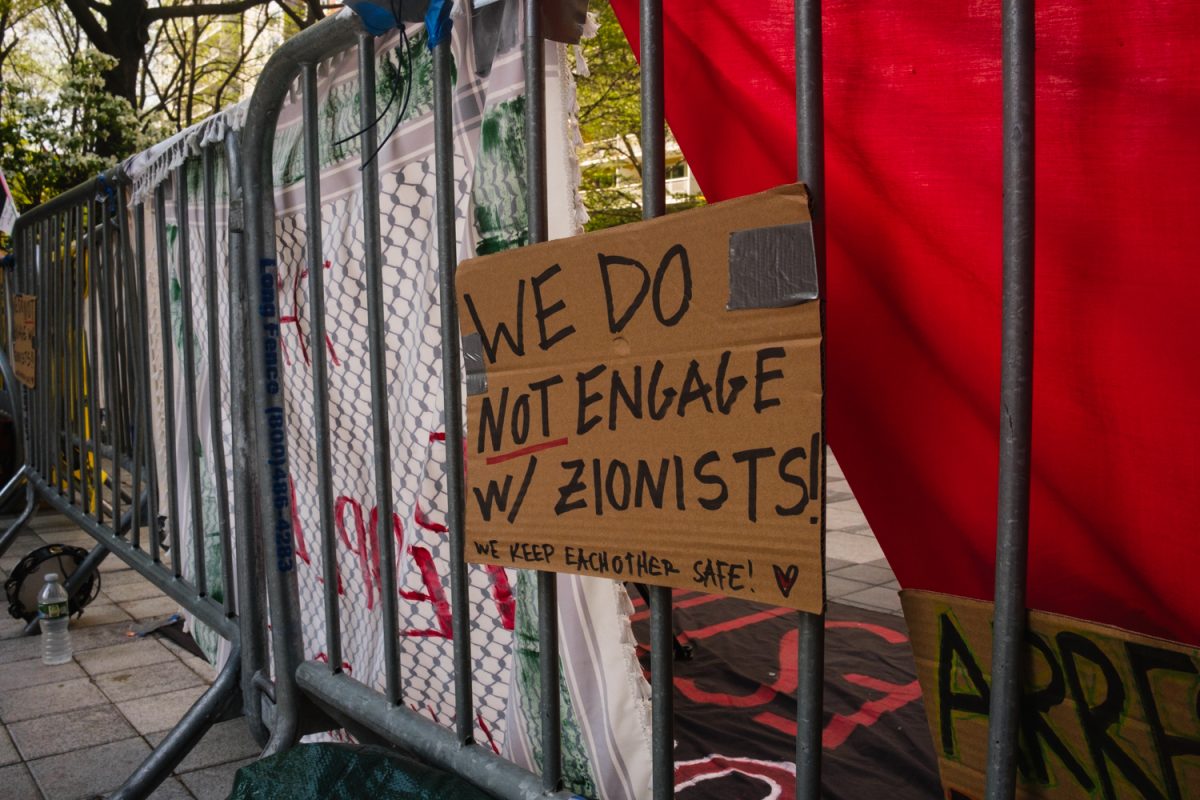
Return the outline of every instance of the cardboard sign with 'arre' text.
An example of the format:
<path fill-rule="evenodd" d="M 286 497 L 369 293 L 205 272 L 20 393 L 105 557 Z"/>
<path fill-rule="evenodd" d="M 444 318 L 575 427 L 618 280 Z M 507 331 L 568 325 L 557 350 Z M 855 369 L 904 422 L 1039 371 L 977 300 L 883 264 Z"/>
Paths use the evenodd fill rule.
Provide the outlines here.
<path fill-rule="evenodd" d="M 467 557 L 472 561 L 608 577 L 731 595 L 814 612 L 822 607 L 821 551 L 823 474 L 821 324 L 807 192 L 797 185 L 649 221 L 464 261 L 458 272 L 459 307 L 468 382 Z"/>

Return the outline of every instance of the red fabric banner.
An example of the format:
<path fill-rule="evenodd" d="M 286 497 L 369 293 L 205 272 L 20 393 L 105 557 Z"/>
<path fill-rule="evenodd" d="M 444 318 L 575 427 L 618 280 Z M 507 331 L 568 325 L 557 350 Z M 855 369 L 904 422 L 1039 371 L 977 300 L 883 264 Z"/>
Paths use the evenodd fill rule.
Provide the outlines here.
<path fill-rule="evenodd" d="M 1191 643 L 1200 642 L 1200 524 L 1200 109 L 1200 17 L 1191 1 L 1048 0 L 1037 4 L 1035 401 L 1029 605 Z M 1000 9 L 998 0 L 826 0 L 824 17 L 828 254 L 828 435 L 855 492 L 902 585 L 991 599 L 993 585 L 999 410 L 1001 155 Z M 666 0 L 666 117 L 710 202 L 753 192 L 796 178 L 792 0 Z M 637 52 L 635 0 L 612 0 Z"/>

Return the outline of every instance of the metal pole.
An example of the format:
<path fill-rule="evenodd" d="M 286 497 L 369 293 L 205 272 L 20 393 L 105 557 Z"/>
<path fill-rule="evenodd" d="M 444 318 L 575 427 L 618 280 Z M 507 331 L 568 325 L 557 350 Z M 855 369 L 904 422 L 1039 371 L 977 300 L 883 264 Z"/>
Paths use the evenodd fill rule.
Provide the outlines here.
<path fill-rule="evenodd" d="M 541 21 L 541 3 L 537 0 L 524 0 L 524 70 L 526 97 L 525 114 L 527 199 L 529 238 L 530 244 L 547 241 L 548 233 L 545 121 L 544 45 Z M 549 572 L 537 572 L 537 582 L 543 771 L 543 788 L 548 791 L 557 791 L 561 785 L 561 714 L 560 699 L 557 576 Z"/>
<path fill-rule="evenodd" d="M 469 612 L 469 583 L 465 558 L 463 434 L 461 364 L 458 315 L 455 284 L 457 262 L 454 194 L 455 188 L 450 39 L 446 38 L 434 51 L 434 107 L 436 204 L 440 289 L 443 389 L 447 490 L 447 525 L 449 529 L 451 600 L 455 686 L 455 720 L 457 741 L 464 744 L 472 743 L 475 717 L 472 686 L 472 663 Z"/>
<path fill-rule="evenodd" d="M 100 201 L 102 234 L 100 238 L 101 254 L 101 274 L 97 282 L 101 289 L 100 299 L 103 336 L 103 381 L 108 440 L 112 451 L 112 458 L 109 464 L 109 478 L 111 502 L 111 525 L 114 531 L 118 528 L 121 515 L 120 490 L 122 461 L 119 434 L 119 406 L 121 402 L 117 374 L 117 329 L 114 313 L 114 270 L 108 201 L 107 197 Z"/>
<path fill-rule="evenodd" d="M 210 446 L 209 455 L 216 493 L 220 555 L 222 602 L 228 614 L 235 613 L 233 562 L 227 475 L 221 410 L 222 404 L 220 342 L 220 311 L 218 299 L 219 268 L 217 262 L 215 144 L 204 146 L 202 153 L 203 192 L 204 209 L 203 218 L 205 265 L 205 290 L 207 351 L 210 416 Z"/>
<path fill-rule="evenodd" d="M 1021 699 L 1021 651 L 1024 637 L 1032 417 L 1034 266 L 1034 3 L 1030 0 L 1003 0 L 1003 107 L 1004 155 L 1001 404 L 995 600 L 986 797 L 990 800 L 1010 800 L 1015 796 Z"/>
<path fill-rule="evenodd" d="M 88 218 L 87 223 L 87 280 L 89 336 L 89 360 L 87 365 L 88 389 L 88 433 L 92 463 L 91 491 L 94 515 L 98 525 L 103 522 L 103 476 L 100 449 L 100 387 L 99 350 L 100 325 L 99 306 L 99 249 L 96 233 L 99 202 L 90 199 L 87 203 Z"/>
<path fill-rule="evenodd" d="M 377 158 L 376 73 L 374 37 L 364 32 L 359 39 L 360 119 L 364 130 L 361 139 L 364 250 L 367 291 L 368 329 L 376 499 L 378 514 L 380 560 L 381 608 L 384 626 L 384 646 L 386 697 L 391 705 L 399 704 L 401 688 L 399 668 L 395 541 L 392 535 L 393 506 L 391 464 L 389 382 L 386 361 L 387 348 L 386 341 L 387 319 L 384 311 L 379 197 L 381 192 Z"/>
<path fill-rule="evenodd" d="M 175 174 L 177 238 L 179 253 L 177 260 L 177 272 L 180 288 L 181 342 L 183 361 L 186 449 L 188 468 L 188 492 L 190 496 L 191 547 L 192 551 L 194 584 L 199 594 L 208 595 L 208 586 L 204 547 L 205 534 L 202 505 L 198 421 L 195 354 L 195 334 L 193 313 L 192 272 L 190 257 L 190 218 L 186 162 L 178 167 Z M 182 560 L 182 553 L 176 553 L 175 557 Z"/>
<path fill-rule="evenodd" d="M 342 669 L 341 634 L 338 586 L 337 542 L 335 534 L 330 437 L 327 361 L 325 338 L 325 301 L 321 211 L 318 110 L 317 64 L 304 64 L 302 74 L 305 181 L 306 249 L 311 312 L 309 349 L 312 356 L 312 373 L 319 512 L 321 523 L 321 546 L 324 586 L 324 606 L 326 621 L 326 651 L 329 669 L 335 673 Z"/>
<path fill-rule="evenodd" d="M 265 447 L 270 430 L 286 430 L 283 371 L 279 354 L 279 319 L 275 285 L 277 275 L 272 155 L 277 121 L 285 97 L 304 64 L 355 44 L 361 25 L 356 18 L 335 16 L 294 36 L 272 55 L 259 77 L 247 110 L 242 134 L 245 204 L 245 259 L 240 280 L 249 291 L 247 307 L 257 312 L 248 324 L 247 433 L 245 459 L 250 466 L 248 512 L 257 517 L 255 546 L 263 546 L 275 669 L 275 715 L 265 752 L 269 755 L 292 745 L 298 735 L 300 698 L 295 681 L 296 669 L 302 661 L 302 637 L 290 507 L 285 497 L 288 460 L 286 433 Z"/>
<path fill-rule="evenodd" d="M 242 649 L 241 682 L 244 712 L 253 737 L 262 745 L 270 736 L 263 722 L 262 702 L 253 678 L 264 670 L 268 652 L 264 583 L 254 512 L 252 474 L 253 468 L 248 459 L 250 434 L 248 417 L 249 365 L 246 361 L 251 313 L 247 293 L 243 234 L 245 219 L 243 200 L 243 174 L 238 133 L 229 130 L 224 138 L 228 199 L 228 291 L 230 358 L 230 375 L 241 377 L 230 381 L 231 455 L 233 478 L 234 547 L 236 552 L 237 606 L 239 637 Z"/>
<path fill-rule="evenodd" d="M 149 529 L 149 542 L 151 558 L 157 564 L 161 559 L 161 543 L 157 531 L 159 508 L 157 467 L 152 403 L 149 396 L 144 395 L 142 401 L 144 405 L 142 413 L 142 432 L 143 448 L 147 466 L 146 484 L 148 516 L 146 523 Z M 145 202 L 139 202 L 135 207 L 135 241 L 137 245 L 137 270 L 138 280 L 136 290 L 139 294 L 139 303 L 136 313 L 137 323 L 141 332 L 140 337 L 141 351 L 140 355 L 142 375 L 149 381 L 150 371 L 150 341 L 149 336 L 150 324 L 146 250 L 148 246 L 145 237 Z M 145 392 L 152 391 L 148 385 Z"/>
<path fill-rule="evenodd" d="M 175 408 L 174 339 L 171 321 L 168 258 L 169 249 L 166 232 L 165 199 L 165 189 L 161 185 L 155 189 L 155 226 L 159 287 L 159 323 L 161 332 L 163 376 L 163 404 L 165 420 L 165 454 L 167 470 L 167 488 L 170 558 L 173 575 L 178 578 L 181 574 L 180 541 L 179 530 L 181 526 L 178 493 L 177 430 Z"/>
<path fill-rule="evenodd" d="M 639 29 L 641 77 L 641 136 L 643 203 L 643 219 L 651 219 L 665 214 L 665 130 L 664 107 L 663 24 L 662 0 L 640 0 Z M 651 656 L 652 738 L 652 793 L 655 800 L 665 800 L 674 796 L 674 767 L 673 748 L 674 698 L 673 671 L 674 643 L 672 593 L 669 587 L 653 586 L 649 588 Z"/>
<path fill-rule="evenodd" d="M 795 0 L 795 40 L 797 115 L 797 178 L 808 186 L 817 264 L 821 323 L 821 331 L 825 330 L 826 296 L 825 255 L 825 185 L 823 121 L 822 0 Z M 824 653 L 824 611 L 818 614 L 801 613 L 798 622 L 798 651 L 796 771 L 796 798 L 815 800 L 821 796 Z M 820 491 L 821 568 L 824 572 L 826 492 Z M 820 459 L 822 488 L 825 484 L 826 463 L 823 452 L 809 455 Z M 822 431 L 825 427 L 825 397 L 822 401 Z M 821 360 L 824 365 L 825 341 L 822 336 Z M 822 387 L 825 382 L 822 365 Z"/>

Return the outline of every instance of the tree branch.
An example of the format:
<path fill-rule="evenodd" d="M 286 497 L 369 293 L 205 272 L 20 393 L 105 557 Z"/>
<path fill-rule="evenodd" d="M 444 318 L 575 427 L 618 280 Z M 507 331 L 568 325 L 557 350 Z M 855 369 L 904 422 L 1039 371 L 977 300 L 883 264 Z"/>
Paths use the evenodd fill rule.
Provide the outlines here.
<path fill-rule="evenodd" d="M 276 0 L 278 5 L 283 11 L 298 27 L 303 28 L 304 26 L 304 20 L 287 4 L 286 0 Z"/>
<path fill-rule="evenodd" d="M 66 5 L 91 42 L 101 51 L 114 56 L 117 50 L 115 43 L 106 30 L 95 17 L 89 7 L 87 0 L 65 0 Z"/>
<path fill-rule="evenodd" d="M 234 2 L 190 5 L 164 6 L 146 9 L 145 18 L 152 22 L 166 19 L 185 18 L 196 18 L 201 16 L 234 14 L 241 13 L 255 7 L 268 4 L 271 0 L 238 0 Z M 67 0 L 67 2 L 79 2 L 79 0 Z"/>

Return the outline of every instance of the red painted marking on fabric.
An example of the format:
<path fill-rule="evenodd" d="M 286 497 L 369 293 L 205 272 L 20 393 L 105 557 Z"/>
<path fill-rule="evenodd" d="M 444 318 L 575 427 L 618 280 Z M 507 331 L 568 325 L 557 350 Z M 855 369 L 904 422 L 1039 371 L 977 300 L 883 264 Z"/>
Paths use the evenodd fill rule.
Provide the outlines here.
<path fill-rule="evenodd" d="M 693 590 L 682 588 L 673 588 L 672 592 L 673 601 L 688 595 L 699 594 Z M 644 608 L 646 604 L 645 600 L 639 595 L 635 596 L 631 595 L 630 600 L 634 608 Z M 722 596 L 713 596 L 717 598 Z"/>
<path fill-rule="evenodd" d="M 825 728 L 823 734 L 823 744 L 826 749 L 834 749 L 844 743 L 856 727 L 868 727 L 876 723 L 884 713 L 894 711 L 920 698 L 921 694 L 919 683 L 915 680 L 907 684 L 895 684 L 868 676 L 855 674 L 845 674 L 845 680 L 859 686 L 884 693 L 884 697 L 865 702 L 857 711 L 847 716 L 835 714 Z"/>
<path fill-rule="evenodd" d="M 477 714 L 477 722 L 486 737 L 489 744 L 495 753 L 499 755 L 500 751 L 494 740 L 488 727 L 481 715 Z"/>
<path fill-rule="evenodd" d="M 294 539 L 296 546 L 296 555 L 306 564 L 311 564 L 300 523 L 300 518 L 298 514 L 294 481 L 290 474 L 288 475 L 290 512 L 293 526 Z"/>
<path fill-rule="evenodd" d="M 828 630 L 835 629 L 854 629 L 867 631 L 876 635 L 891 644 L 900 644 L 908 641 L 907 636 L 901 632 L 883 626 L 870 623 L 853 621 L 831 621 L 827 620 L 824 627 Z"/>
<path fill-rule="evenodd" d="M 324 663 L 328 663 L 328 656 L 324 651 L 318 653 L 313 659 Z M 352 674 L 353 669 L 349 661 L 343 659 L 342 668 L 347 674 Z"/>
<path fill-rule="evenodd" d="M 438 533 L 445 533 L 449 530 L 447 526 L 443 524 L 430 521 L 427 515 L 421 507 L 418 499 L 414 514 L 414 519 L 417 525 L 423 529 Z"/>
<path fill-rule="evenodd" d="M 500 454 L 489 457 L 484 461 L 488 465 L 493 465 L 524 456 L 550 449 L 567 445 L 569 440 L 566 436 L 562 438 L 529 446 L 504 454 Z"/>
<path fill-rule="evenodd" d="M 420 572 L 426 592 L 419 592 L 400 590 L 399 595 L 407 600 L 433 603 L 440 629 L 411 629 L 404 631 L 404 635 L 412 637 L 422 637 L 427 636 L 451 639 L 453 631 L 450 607 L 432 556 L 429 550 L 423 547 L 409 546 L 408 551 Z"/>
<path fill-rule="evenodd" d="M 673 602 L 673 609 L 680 609 L 693 607 L 725 599 L 724 597 L 717 595 L 703 595 L 689 599 L 675 602 Z M 650 616 L 649 610 L 636 612 L 630 616 L 630 621 L 638 621 L 646 619 Z"/>
<path fill-rule="evenodd" d="M 724 632 L 744 627 L 787 614 L 796 614 L 795 610 L 783 607 L 776 607 L 768 610 L 747 615 L 692 631 L 685 631 L 689 639 L 703 639 Z"/>
<path fill-rule="evenodd" d="M 492 596 L 496 604 L 502 627 L 506 630 L 511 631 L 515 629 L 515 601 L 505 568 L 499 565 L 489 564 L 483 566 L 491 578 L 491 586 Z"/>

